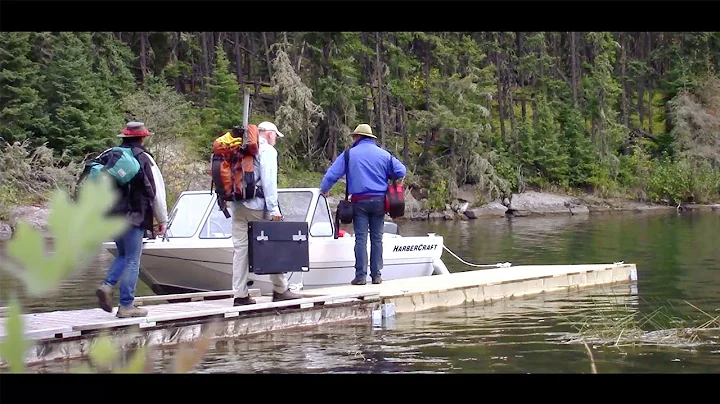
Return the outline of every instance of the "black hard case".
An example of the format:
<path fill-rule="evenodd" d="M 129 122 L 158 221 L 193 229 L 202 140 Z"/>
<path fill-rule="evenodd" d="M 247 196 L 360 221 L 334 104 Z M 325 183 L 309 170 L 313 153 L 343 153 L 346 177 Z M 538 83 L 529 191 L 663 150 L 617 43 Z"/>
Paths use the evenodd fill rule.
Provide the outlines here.
<path fill-rule="evenodd" d="M 269 221 L 253 221 L 248 223 L 249 271 L 258 274 L 273 274 L 287 272 L 307 272 L 309 268 L 309 257 L 308 226 L 307 222 Z"/>

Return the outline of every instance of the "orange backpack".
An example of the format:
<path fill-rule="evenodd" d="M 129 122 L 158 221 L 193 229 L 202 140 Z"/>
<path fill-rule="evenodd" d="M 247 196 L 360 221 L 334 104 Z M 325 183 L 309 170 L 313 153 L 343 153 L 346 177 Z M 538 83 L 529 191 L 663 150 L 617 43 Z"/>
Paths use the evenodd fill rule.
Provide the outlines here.
<path fill-rule="evenodd" d="M 220 207 L 224 210 L 224 202 L 231 201 L 237 201 L 251 199 L 257 196 L 262 197 L 262 189 L 259 184 L 259 178 L 255 177 L 256 166 L 258 162 L 256 157 L 259 150 L 258 135 L 258 129 L 256 125 L 249 124 L 246 128 L 237 127 L 214 140 L 211 164 L 212 187 L 217 194 Z"/>

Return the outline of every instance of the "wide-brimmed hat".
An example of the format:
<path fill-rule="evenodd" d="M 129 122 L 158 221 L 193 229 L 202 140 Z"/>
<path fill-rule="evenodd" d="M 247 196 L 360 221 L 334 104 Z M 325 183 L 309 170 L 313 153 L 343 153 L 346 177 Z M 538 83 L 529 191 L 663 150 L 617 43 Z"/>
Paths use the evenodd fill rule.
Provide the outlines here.
<path fill-rule="evenodd" d="M 273 131 L 276 133 L 277 137 L 284 137 L 284 135 L 277 129 L 276 125 L 270 122 L 266 121 L 261 123 L 257 126 L 258 130 L 269 131 Z"/>
<path fill-rule="evenodd" d="M 371 127 L 367 124 L 359 124 L 351 134 L 351 136 L 354 135 L 359 135 L 369 137 L 374 139 L 378 138 L 374 135 L 373 135 Z"/>
<path fill-rule="evenodd" d="M 122 138 L 133 137 L 143 137 L 151 135 L 152 133 L 148 131 L 143 122 L 136 122 L 129 122 L 126 126 L 118 136 Z"/>

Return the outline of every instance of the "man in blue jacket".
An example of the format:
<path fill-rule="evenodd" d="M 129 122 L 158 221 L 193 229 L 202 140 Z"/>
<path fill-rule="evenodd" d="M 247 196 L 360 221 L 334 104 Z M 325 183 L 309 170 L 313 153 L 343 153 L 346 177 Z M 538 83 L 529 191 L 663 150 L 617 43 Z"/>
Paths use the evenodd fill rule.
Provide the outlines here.
<path fill-rule="evenodd" d="M 388 181 L 393 171 L 398 180 L 406 175 L 406 166 L 387 151 L 379 147 L 375 141 L 377 137 L 373 135 L 370 126 L 366 124 L 359 124 L 351 135 L 354 142 L 350 150 L 349 165 L 346 172 L 345 157 L 346 150 L 337 157 L 322 179 L 320 187 L 323 194 L 327 196 L 330 188 L 345 174 L 354 212 L 353 221 L 355 236 L 355 277 L 350 283 L 354 285 L 366 285 L 367 269 L 367 241 L 368 229 L 370 234 L 370 273 L 373 285 L 381 283 L 381 270 L 383 266 L 383 246 L 382 242 L 385 212 L 385 195 L 389 186 Z"/>

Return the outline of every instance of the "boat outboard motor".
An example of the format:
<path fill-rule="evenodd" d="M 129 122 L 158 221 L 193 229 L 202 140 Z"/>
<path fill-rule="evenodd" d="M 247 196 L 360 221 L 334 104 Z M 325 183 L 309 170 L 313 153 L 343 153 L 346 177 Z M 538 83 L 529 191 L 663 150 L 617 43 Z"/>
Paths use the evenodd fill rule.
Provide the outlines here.
<path fill-rule="evenodd" d="M 384 222 L 384 233 L 399 234 L 398 226 L 397 223 L 391 222 Z"/>

